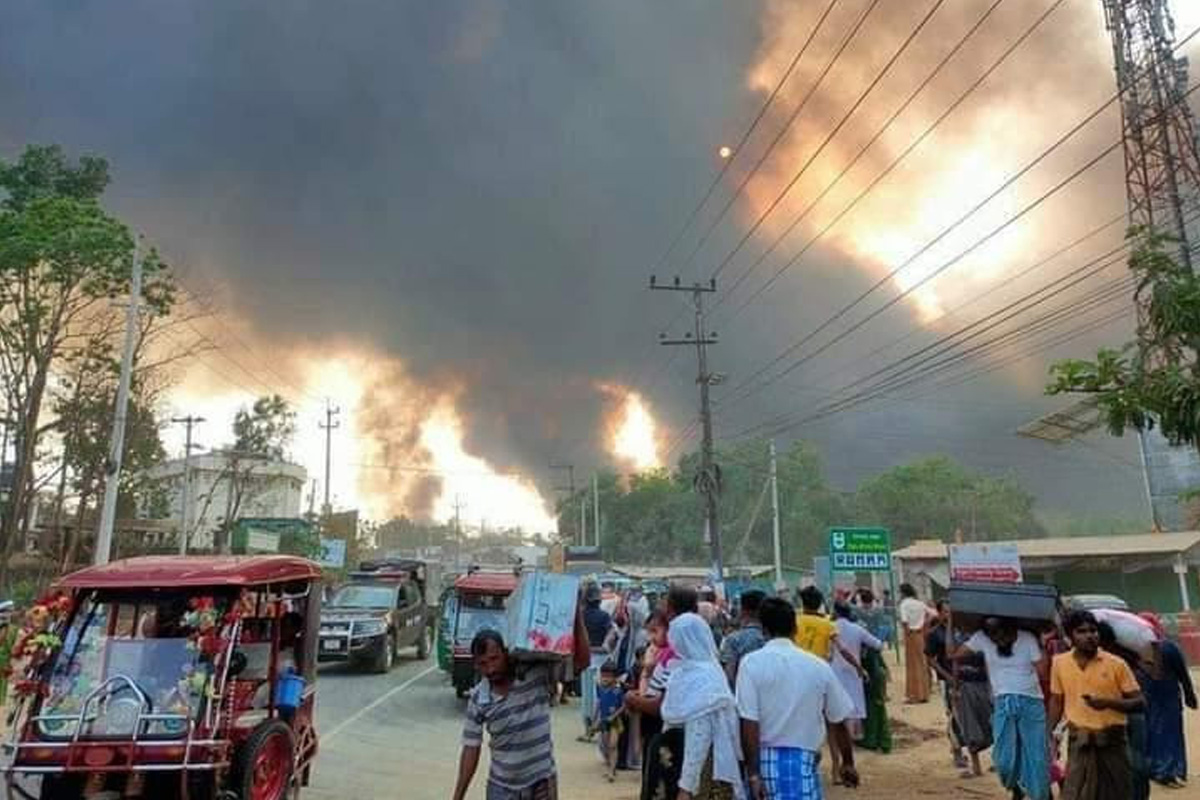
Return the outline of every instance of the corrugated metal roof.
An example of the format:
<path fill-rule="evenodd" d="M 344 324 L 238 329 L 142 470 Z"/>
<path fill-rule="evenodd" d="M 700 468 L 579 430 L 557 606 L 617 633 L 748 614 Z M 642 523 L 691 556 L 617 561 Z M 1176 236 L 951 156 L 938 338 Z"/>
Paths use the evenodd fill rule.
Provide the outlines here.
<path fill-rule="evenodd" d="M 1200 545 L 1200 531 L 1101 536 L 1062 537 L 1019 540 L 1015 542 L 1022 557 L 1039 558 L 1138 555 L 1166 555 L 1185 552 Z M 918 540 L 908 547 L 894 552 L 892 557 L 905 560 L 936 560 L 947 558 L 947 543 L 937 540 Z"/>

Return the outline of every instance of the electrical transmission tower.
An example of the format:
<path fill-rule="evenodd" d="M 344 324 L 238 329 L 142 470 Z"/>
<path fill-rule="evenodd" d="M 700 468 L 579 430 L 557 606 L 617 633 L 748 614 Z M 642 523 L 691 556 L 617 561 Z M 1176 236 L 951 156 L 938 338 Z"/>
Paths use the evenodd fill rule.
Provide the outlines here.
<path fill-rule="evenodd" d="M 1188 60 L 1175 56 L 1175 31 L 1167 0 L 1103 0 L 1113 45 L 1116 75 L 1121 100 L 1127 196 L 1131 224 L 1180 240 L 1178 256 L 1184 265 L 1195 267 L 1187 242 L 1197 236 L 1186 222 L 1189 212 L 1200 208 L 1200 150 L 1197 143 L 1197 127 L 1186 97 L 1188 86 Z"/>
<path fill-rule="evenodd" d="M 1116 75 L 1121 102 L 1127 198 L 1131 226 L 1176 239 L 1176 256 L 1183 265 L 1196 269 L 1189 242 L 1200 243 L 1200 232 L 1187 221 L 1200 211 L 1200 150 L 1195 119 L 1187 102 L 1188 60 L 1175 55 L 1175 31 L 1167 0 L 1102 0 L 1112 41 Z M 1178 498 L 1180 493 L 1200 485 L 1200 459 L 1193 447 L 1171 447 L 1157 430 L 1141 433 L 1140 441 L 1148 495 L 1156 528 L 1180 531 L 1185 522 Z M 1139 308 L 1139 317 L 1144 316 L 1144 303 Z"/>

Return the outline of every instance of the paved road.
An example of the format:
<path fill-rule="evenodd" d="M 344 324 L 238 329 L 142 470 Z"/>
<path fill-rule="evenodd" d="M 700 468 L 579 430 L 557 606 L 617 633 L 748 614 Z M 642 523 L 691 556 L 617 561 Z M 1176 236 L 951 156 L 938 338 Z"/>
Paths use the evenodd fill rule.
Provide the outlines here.
<path fill-rule="evenodd" d="M 305 800 L 341 800 L 351 797 L 408 800 L 446 800 L 452 792 L 457 769 L 463 707 L 434 660 L 418 661 L 410 656 L 403 658 L 388 675 L 361 674 L 336 665 L 320 669 L 317 720 L 321 749 L 310 787 L 302 793 Z M 573 741 L 578 732 L 577 706 L 557 711 L 554 728 L 563 797 L 573 800 L 630 800 L 637 794 L 637 778 L 623 774 L 615 787 L 603 780 L 603 768 L 593 748 Z M 486 765 L 486 756 L 469 797 L 482 800 Z"/>

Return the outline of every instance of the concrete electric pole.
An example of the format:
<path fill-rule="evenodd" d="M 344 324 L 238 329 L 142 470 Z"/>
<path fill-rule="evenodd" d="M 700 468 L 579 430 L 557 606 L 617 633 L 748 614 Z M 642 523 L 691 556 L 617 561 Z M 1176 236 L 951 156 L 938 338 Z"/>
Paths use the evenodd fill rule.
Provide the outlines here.
<path fill-rule="evenodd" d="M 559 527 L 560 528 L 558 533 L 560 541 L 565 540 L 567 534 L 563 529 L 562 512 L 567 507 L 570 500 L 574 498 L 575 492 L 575 467 L 573 464 L 561 463 L 552 463 L 548 466 L 553 470 L 566 471 L 568 476 L 568 482 L 567 486 L 557 485 L 554 487 L 557 492 L 565 493 L 568 503 L 561 503 L 559 507 L 557 516 Z"/>
<path fill-rule="evenodd" d="M 325 431 L 325 460 L 324 483 L 324 501 L 322 509 L 322 516 L 327 517 L 332 513 L 331 500 L 331 449 L 332 431 L 340 427 L 340 422 L 335 422 L 334 418 L 340 414 L 340 409 L 327 402 L 325 414 L 326 418 L 326 423 L 319 423 L 319 427 Z"/>
<path fill-rule="evenodd" d="M 186 555 L 190 537 L 191 474 L 191 455 L 193 448 L 193 429 L 195 425 L 206 421 L 205 418 L 190 415 L 171 419 L 172 424 L 185 424 L 185 443 L 183 484 L 181 496 L 181 505 L 180 524 L 178 533 L 179 539 L 179 555 Z"/>
<path fill-rule="evenodd" d="M 105 467 L 105 488 L 100 519 L 95 542 L 94 565 L 108 564 L 111 554 L 122 459 L 134 355 L 139 327 L 142 279 L 142 263 L 140 259 L 136 234 L 133 245 L 130 295 L 126 309 L 126 329 L 108 458 Z"/>
<path fill-rule="evenodd" d="M 456 548 L 455 565 L 455 569 L 461 569 L 462 555 L 461 513 L 465 506 L 458 495 L 455 495 L 453 508 L 455 513 L 454 518 L 454 527 Z"/>
<path fill-rule="evenodd" d="M 598 490 L 598 476 L 593 474 L 592 484 L 593 504 L 593 522 L 594 532 L 593 534 L 595 546 L 600 548 L 600 510 Z"/>
<path fill-rule="evenodd" d="M 773 515 L 773 551 L 775 571 L 775 587 L 777 591 L 785 585 L 782 567 L 780 521 L 778 490 L 776 449 L 774 440 L 772 439 L 769 446 L 770 464 L 770 480 Z"/>
<path fill-rule="evenodd" d="M 671 285 L 658 284 L 655 276 L 651 275 L 650 290 L 685 292 L 691 293 L 694 305 L 694 331 L 676 339 L 668 338 L 665 333 L 660 334 L 660 344 L 667 346 L 694 346 L 699 360 L 697 382 L 700 389 L 700 413 L 702 430 L 701 467 L 694 479 L 694 485 L 704 501 L 705 538 L 711 547 L 714 577 L 719 584 L 724 579 L 718 506 L 721 478 L 720 468 L 714 462 L 712 419 L 710 403 L 710 387 L 720 380 L 708 370 L 707 347 L 718 342 L 716 334 L 705 331 L 704 296 L 716 292 L 716 281 L 712 278 L 707 284 L 697 283 L 683 285 L 677 276 Z"/>

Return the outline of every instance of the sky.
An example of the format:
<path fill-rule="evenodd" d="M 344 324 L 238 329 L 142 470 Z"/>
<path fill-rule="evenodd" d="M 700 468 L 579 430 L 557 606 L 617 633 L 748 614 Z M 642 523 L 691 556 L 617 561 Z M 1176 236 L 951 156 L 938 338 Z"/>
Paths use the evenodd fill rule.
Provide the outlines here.
<path fill-rule="evenodd" d="M 225 442 L 232 412 L 266 390 L 284 393 L 298 410 L 295 456 L 322 479 L 325 406 L 341 409 L 333 439 L 332 500 L 379 518 L 402 513 L 446 518 L 457 500 L 473 524 L 546 527 L 558 462 L 575 464 L 577 475 L 673 462 L 687 446 L 696 403 L 694 354 L 657 345 L 658 333 L 683 334 L 692 322 L 683 296 L 646 290 L 648 275 L 717 278 L 712 365 L 726 380 L 714 389 L 718 441 L 783 415 L 802 419 L 856 380 L 1055 278 L 1121 241 L 1118 224 L 1041 267 L 1032 266 L 1125 208 L 1118 150 L 964 257 L 959 255 L 1116 141 L 1120 123 L 1111 107 L 948 235 L 938 234 L 1107 100 L 1115 89 L 1101 3 L 1065 0 L 909 154 L 904 151 L 1052 4 L 1052 0 L 1002 0 L 944 70 L 933 69 L 992 1 L 884 3 L 854 0 L 812 3 L 607 0 L 284 3 L 12 0 L 0 7 L 0 156 L 13 157 L 29 142 L 108 157 L 114 180 L 105 202 L 176 265 L 191 303 L 214 312 L 195 327 L 218 346 L 182 372 L 170 410 L 206 416 L 197 438 L 209 447 Z M 772 433 L 814 441 L 839 488 L 919 455 L 944 451 L 977 468 L 1016 476 L 1048 510 L 1144 518 L 1141 480 L 1132 443 L 1098 435 L 1061 449 L 1016 437 L 1016 426 L 1065 403 L 1042 396 L 1047 362 L 1127 338 L 1127 317 L 1029 359 L 968 363 L 999 368 L 960 385 L 917 384 L 855 410 Z M 820 327 L 795 353 L 809 359 L 764 387 L 759 368 Z M 744 145 L 738 142 L 810 33 L 812 42 Z M 1181 37 L 1200 24 L 1197 3 L 1174 3 Z M 1058 299 L 1078 298 L 1120 275 L 1119 263 Z M 723 166 L 724 178 L 673 248 L 682 225 Z M 875 292 L 826 327 L 820 325 L 877 282 Z M 902 101 L 932 74 L 929 84 L 895 117 Z M 895 55 L 895 62 L 856 107 L 855 102 Z"/>

